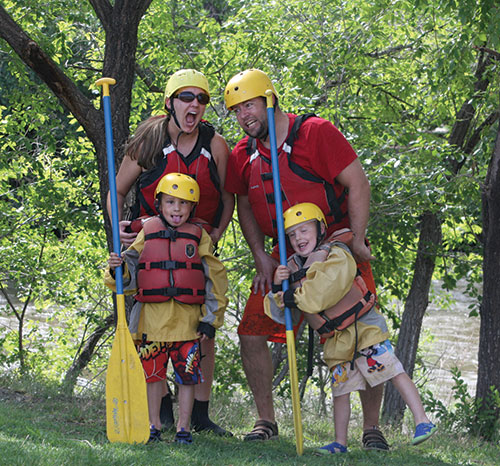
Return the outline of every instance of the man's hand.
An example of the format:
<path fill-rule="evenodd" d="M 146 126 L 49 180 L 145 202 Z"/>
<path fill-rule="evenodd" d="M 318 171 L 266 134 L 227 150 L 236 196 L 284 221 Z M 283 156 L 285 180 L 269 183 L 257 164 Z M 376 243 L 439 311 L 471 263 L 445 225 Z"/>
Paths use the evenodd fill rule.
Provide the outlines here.
<path fill-rule="evenodd" d="M 356 235 L 353 240 L 352 247 L 352 252 L 355 260 L 358 263 L 374 260 L 376 257 L 372 256 L 370 247 L 365 244 L 364 238 L 358 241 Z"/>
<path fill-rule="evenodd" d="M 255 256 L 254 257 L 256 269 L 256 274 L 253 280 L 253 293 L 256 294 L 260 291 L 263 296 L 264 296 L 266 292 L 266 288 L 271 290 L 272 283 L 273 273 L 275 269 L 278 265 L 278 261 L 277 261 L 268 254 L 263 251 Z"/>

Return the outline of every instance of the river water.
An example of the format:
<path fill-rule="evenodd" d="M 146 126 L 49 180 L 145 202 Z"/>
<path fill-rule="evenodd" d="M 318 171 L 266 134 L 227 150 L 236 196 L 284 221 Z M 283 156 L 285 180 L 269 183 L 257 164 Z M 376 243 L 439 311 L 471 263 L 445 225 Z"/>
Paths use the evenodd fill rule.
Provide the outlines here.
<path fill-rule="evenodd" d="M 475 300 L 463 294 L 464 286 L 460 283 L 456 291 L 446 293 L 454 299 L 449 309 L 439 306 L 436 301 L 430 303 L 423 321 L 423 334 L 421 338 L 424 363 L 430 371 L 427 387 L 433 392 L 434 397 L 439 399 L 446 404 L 451 400 L 453 383 L 450 370 L 456 366 L 461 372 L 462 379 L 466 382 L 471 396 L 475 396 L 477 377 L 478 352 L 480 317 L 469 317 L 468 305 L 475 304 Z M 436 282 L 433 286 L 436 293 L 445 293 L 440 288 L 440 284 Z M 432 341 L 426 341 L 426 334 L 434 337 Z"/>
<path fill-rule="evenodd" d="M 463 293 L 464 286 L 460 286 L 454 291 L 449 293 L 453 300 L 451 306 L 445 309 L 439 305 L 440 299 L 436 300 L 430 304 L 423 321 L 420 347 L 424 362 L 428 370 L 426 388 L 431 390 L 435 398 L 439 399 L 447 405 L 452 397 L 452 388 L 454 384 L 450 372 L 453 367 L 458 367 L 462 373 L 462 377 L 469 387 L 469 392 L 473 397 L 476 387 L 479 332 L 479 317 L 468 317 L 469 311 L 468 307 L 474 301 Z M 17 329 L 17 320 L 13 317 L 5 317 L 6 302 L 0 294 L 0 335 L 4 335 L 7 331 Z M 28 315 L 36 320 L 42 333 L 48 325 L 45 318 L 48 314 L 34 312 L 29 308 Z M 435 294 L 443 293 L 438 282 L 433 284 Z M 433 337 L 430 342 L 429 335 Z M 55 325 L 52 320 L 51 325 Z"/>

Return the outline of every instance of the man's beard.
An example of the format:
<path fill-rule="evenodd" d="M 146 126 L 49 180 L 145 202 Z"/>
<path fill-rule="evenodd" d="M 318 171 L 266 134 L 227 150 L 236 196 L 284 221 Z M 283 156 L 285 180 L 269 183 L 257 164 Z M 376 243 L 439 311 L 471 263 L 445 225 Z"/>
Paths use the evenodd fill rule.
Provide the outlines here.
<path fill-rule="evenodd" d="M 268 127 L 267 122 L 261 124 L 260 128 L 257 134 L 252 134 L 248 131 L 244 130 L 247 135 L 254 138 L 264 141 L 267 139 L 269 133 L 268 132 Z"/>

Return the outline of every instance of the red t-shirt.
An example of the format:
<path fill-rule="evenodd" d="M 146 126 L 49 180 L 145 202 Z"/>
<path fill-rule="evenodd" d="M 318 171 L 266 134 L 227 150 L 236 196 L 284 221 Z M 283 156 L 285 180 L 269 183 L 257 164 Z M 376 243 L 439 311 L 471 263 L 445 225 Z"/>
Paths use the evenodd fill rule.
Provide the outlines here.
<path fill-rule="evenodd" d="M 291 157 L 291 161 L 297 164 L 312 174 L 333 184 L 336 177 L 358 157 L 349 143 L 342 134 L 333 124 L 326 120 L 318 117 L 312 117 L 305 120 L 300 127 L 297 138 L 294 142 Z M 225 189 L 235 194 L 248 195 L 250 172 L 250 158 L 246 151 L 248 135 L 236 145 L 231 154 L 228 161 Z M 263 157 L 271 158 L 270 150 L 264 147 L 261 142 L 257 139 L 257 149 Z M 283 186 L 285 191 L 295 191 L 303 189 L 299 184 L 292 186 Z M 334 230 L 348 226 L 348 216 L 343 221 L 335 226 Z M 297 115 L 289 114 L 289 134 Z M 283 146 L 279 146 L 278 151 L 279 157 L 287 157 L 282 150 Z M 342 192 L 342 187 L 337 184 L 337 191 Z"/>

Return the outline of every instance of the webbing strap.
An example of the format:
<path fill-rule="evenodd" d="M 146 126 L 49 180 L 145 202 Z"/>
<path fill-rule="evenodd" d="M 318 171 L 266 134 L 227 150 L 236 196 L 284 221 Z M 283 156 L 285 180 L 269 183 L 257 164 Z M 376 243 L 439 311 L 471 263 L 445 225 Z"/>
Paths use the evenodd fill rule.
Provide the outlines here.
<path fill-rule="evenodd" d="M 161 230 L 157 232 L 145 235 L 145 240 L 158 239 L 169 239 L 173 241 L 180 238 L 190 239 L 196 241 L 199 245 L 200 239 L 198 237 L 189 233 L 180 232 L 172 229 L 166 230 Z"/>
<path fill-rule="evenodd" d="M 326 321 L 324 325 L 317 329 L 318 333 L 327 333 L 333 331 L 338 327 L 348 318 L 354 314 L 357 314 L 371 298 L 372 294 L 369 290 L 364 297 L 356 304 L 348 310 L 343 313 L 339 316 L 333 319 L 328 319 L 324 313 L 319 313 Z"/>
<path fill-rule="evenodd" d="M 177 261 L 172 261 L 166 260 L 164 261 L 151 262 L 143 263 L 139 263 L 139 269 L 144 269 L 148 270 L 153 269 L 169 270 L 182 269 L 191 269 L 204 270 L 203 266 L 202 264 L 181 262 Z"/>
<path fill-rule="evenodd" d="M 149 289 L 143 289 L 142 292 L 143 296 L 157 295 L 164 296 L 168 296 L 173 297 L 181 295 L 192 295 L 203 296 L 206 294 L 205 290 L 194 290 L 190 288 L 166 287 L 167 288 Z"/>
<path fill-rule="evenodd" d="M 292 283 L 298 282 L 299 281 L 306 276 L 307 270 L 310 268 L 308 267 L 304 268 L 302 268 L 295 272 L 290 275 L 289 280 Z"/>

